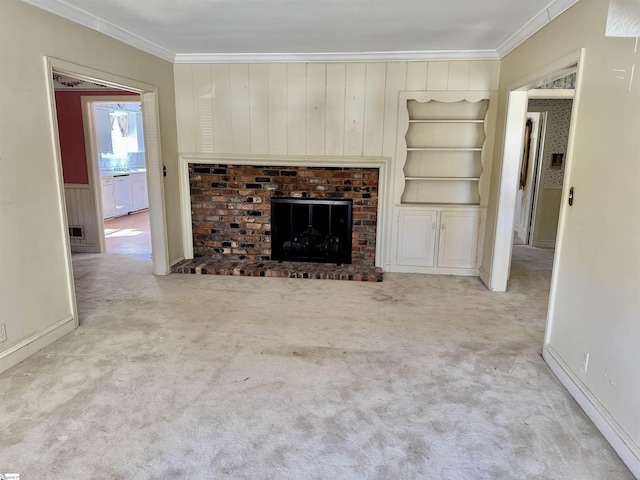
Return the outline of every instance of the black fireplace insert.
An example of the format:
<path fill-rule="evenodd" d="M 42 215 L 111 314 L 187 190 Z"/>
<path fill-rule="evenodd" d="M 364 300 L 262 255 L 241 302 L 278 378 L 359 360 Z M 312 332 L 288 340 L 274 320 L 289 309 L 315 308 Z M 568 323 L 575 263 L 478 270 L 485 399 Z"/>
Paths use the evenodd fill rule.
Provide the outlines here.
<path fill-rule="evenodd" d="M 271 198 L 271 260 L 288 261 L 321 262 L 343 264 L 351 264 L 352 234 L 352 199 L 333 200 L 317 199 L 283 198 Z"/>

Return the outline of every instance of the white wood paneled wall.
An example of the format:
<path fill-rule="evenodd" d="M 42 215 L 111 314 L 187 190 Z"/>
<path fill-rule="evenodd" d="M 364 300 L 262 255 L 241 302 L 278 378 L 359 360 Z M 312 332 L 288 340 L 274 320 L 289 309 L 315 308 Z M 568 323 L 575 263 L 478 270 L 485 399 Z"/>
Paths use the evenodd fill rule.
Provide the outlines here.
<path fill-rule="evenodd" d="M 174 64 L 179 152 L 184 153 L 339 156 L 394 156 L 396 148 L 398 92 L 403 90 L 482 91 L 498 89 L 499 61 L 440 61 L 436 62 L 350 63 L 200 64 Z"/>
<path fill-rule="evenodd" d="M 68 226 L 83 227 L 84 233 L 84 238 L 70 238 L 71 248 L 72 252 L 99 252 L 99 243 L 96 237 L 97 227 L 95 223 L 95 209 L 92 191 L 88 185 L 76 184 L 65 184 L 64 189 Z"/>

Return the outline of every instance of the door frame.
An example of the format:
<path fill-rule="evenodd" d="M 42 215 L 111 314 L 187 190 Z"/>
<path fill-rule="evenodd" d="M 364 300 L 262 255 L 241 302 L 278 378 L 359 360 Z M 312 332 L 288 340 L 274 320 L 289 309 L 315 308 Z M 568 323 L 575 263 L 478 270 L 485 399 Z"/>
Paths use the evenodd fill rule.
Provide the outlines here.
<path fill-rule="evenodd" d="M 554 248 L 557 243 L 557 237 L 552 242 L 548 240 L 539 240 L 537 237 L 538 232 L 537 227 L 539 223 L 539 214 L 541 213 L 538 208 L 544 190 L 560 190 L 562 197 L 563 186 L 549 186 L 545 187 L 542 181 L 542 170 L 539 171 L 539 184 L 536 188 L 534 199 L 534 207 L 532 220 L 531 237 L 529 244 L 531 246 L 542 248 Z M 573 109 L 575 104 L 574 98 L 575 96 L 575 90 L 568 90 L 559 89 L 555 90 L 539 90 L 529 92 L 529 99 L 550 100 L 571 100 Z M 553 110 L 544 111 L 534 110 L 546 116 L 548 122 L 548 115 Z M 545 144 L 546 138 L 542 138 L 542 144 L 541 155 L 544 155 Z M 540 170 L 545 165 L 541 158 L 540 165 Z M 536 109 L 541 108 L 548 108 L 546 107 L 531 107 Z M 569 121 L 571 124 L 572 120 L 570 117 Z M 546 125 L 545 127 L 545 136 L 546 134 Z"/>
<path fill-rule="evenodd" d="M 566 211 L 565 195 L 568 190 L 567 186 L 571 176 L 575 135 L 584 53 L 583 48 L 565 56 L 541 69 L 526 76 L 509 85 L 506 111 L 504 140 L 500 180 L 489 275 L 485 280 L 490 291 L 506 292 L 510 271 L 512 252 L 516 191 L 518 187 L 518 179 L 528 101 L 528 91 L 561 77 L 576 70 L 577 78 L 566 157 L 563 187 L 563 200 L 561 204 L 558 227 L 557 246 L 552 274 L 550 306 L 555 294 L 557 263 L 562 253 L 561 249 Z"/>
<path fill-rule="evenodd" d="M 95 116 L 92 108 L 94 103 L 133 103 L 142 105 L 140 97 L 136 97 L 131 95 L 118 95 L 104 96 L 89 95 L 81 97 L 83 125 L 84 133 L 87 167 L 89 174 L 89 182 L 94 194 L 96 222 L 96 236 L 98 239 L 98 252 L 103 254 L 106 250 L 106 242 L 104 228 L 104 221 L 102 201 L 102 188 L 99 168 L 98 147 L 96 140 L 96 131 Z M 144 119 L 143 121 L 143 134 L 144 132 Z"/>
<path fill-rule="evenodd" d="M 52 80 L 54 72 L 80 79 L 139 94 L 142 107 L 142 114 L 145 148 L 145 161 L 147 168 L 150 228 L 152 248 L 153 274 L 158 275 L 166 275 L 170 273 L 163 174 L 163 167 L 160 138 L 160 124 L 158 102 L 158 87 L 146 83 L 52 57 L 45 57 L 45 69 L 50 100 L 50 121 L 54 136 L 55 150 L 59 171 L 59 182 L 63 184 L 59 141 L 55 103 L 55 94 Z M 92 198 L 96 198 L 96 181 L 97 169 L 90 169 L 89 174 L 90 188 L 94 189 Z M 99 216 L 97 220 L 102 222 L 101 211 L 101 202 L 96 201 L 97 207 L 92 210 Z"/>

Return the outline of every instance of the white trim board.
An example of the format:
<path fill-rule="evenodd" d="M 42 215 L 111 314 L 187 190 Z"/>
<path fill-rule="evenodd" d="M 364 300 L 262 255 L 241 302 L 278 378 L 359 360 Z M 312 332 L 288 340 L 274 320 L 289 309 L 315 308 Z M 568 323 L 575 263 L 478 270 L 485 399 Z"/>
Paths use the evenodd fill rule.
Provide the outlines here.
<path fill-rule="evenodd" d="M 512 51 L 565 11 L 578 2 L 578 0 L 552 0 L 549 4 L 525 25 L 508 39 L 500 46 L 496 49 L 499 59 L 503 58 Z"/>
<path fill-rule="evenodd" d="M 543 358 L 559 380 L 587 415 L 631 471 L 636 478 L 640 478 L 640 450 L 602 405 L 588 389 L 571 371 L 568 366 L 550 344 L 546 344 L 543 351 Z"/>
<path fill-rule="evenodd" d="M 378 187 L 378 197 L 376 237 L 376 266 L 381 267 L 385 264 L 385 248 L 389 243 L 389 230 L 388 226 L 389 212 L 388 203 L 390 197 L 389 193 L 390 157 L 353 157 L 289 156 L 251 155 L 225 154 L 179 154 L 179 186 L 182 217 L 182 234 L 184 259 L 194 259 L 191 208 L 188 163 L 273 166 L 332 167 L 359 168 L 378 168 L 379 172 Z"/>
<path fill-rule="evenodd" d="M 61 0 L 23 0 L 27 3 L 64 18 L 99 32 L 133 47 L 167 61 L 173 62 L 175 57 L 175 53 L 159 45 L 103 19 L 86 11 L 73 6 Z"/>
<path fill-rule="evenodd" d="M 532 89 L 527 92 L 529 99 L 573 99 L 575 96 L 575 89 Z"/>
<path fill-rule="evenodd" d="M 30 336 L 4 351 L 0 353 L 0 373 L 1 373 L 16 365 L 27 358 L 65 335 L 74 331 L 78 325 L 77 318 L 74 314 L 70 314 L 45 329 L 38 332 Z"/>
<path fill-rule="evenodd" d="M 306 62 L 310 63 L 319 62 L 325 63 L 338 62 L 389 62 L 412 61 L 442 61 L 465 60 L 500 60 L 496 50 L 447 50 L 445 51 L 400 51 L 378 52 L 329 52 L 289 53 L 198 53 L 176 54 L 174 60 L 175 64 L 220 63 L 285 63 Z"/>

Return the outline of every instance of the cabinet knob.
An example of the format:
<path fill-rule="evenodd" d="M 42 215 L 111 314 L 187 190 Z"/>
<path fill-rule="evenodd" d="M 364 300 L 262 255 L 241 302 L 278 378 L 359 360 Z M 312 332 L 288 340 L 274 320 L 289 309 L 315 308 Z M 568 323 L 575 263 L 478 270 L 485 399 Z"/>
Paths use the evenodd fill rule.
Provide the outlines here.
<path fill-rule="evenodd" d="M 441 226 L 441 229 L 444 231 L 446 227 L 447 226 L 443 223 Z"/>
<path fill-rule="evenodd" d="M 432 223 L 432 229 L 435 230 L 436 228 L 436 223 L 434 223 L 436 222 Z"/>

